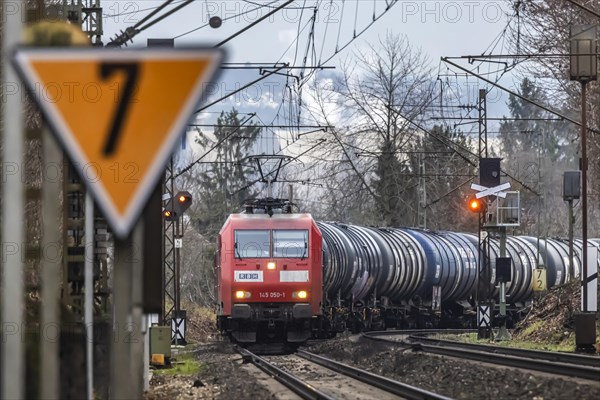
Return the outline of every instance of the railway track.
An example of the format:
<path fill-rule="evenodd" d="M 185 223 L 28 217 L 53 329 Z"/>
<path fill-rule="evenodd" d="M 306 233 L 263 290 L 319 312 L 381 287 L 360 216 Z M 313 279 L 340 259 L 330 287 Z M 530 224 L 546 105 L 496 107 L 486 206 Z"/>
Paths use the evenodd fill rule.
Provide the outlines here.
<path fill-rule="evenodd" d="M 600 377 L 600 357 L 554 352 L 531 350 L 451 341 L 428 337 L 426 335 L 436 333 L 441 333 L 441 331 L 380 331 L 363 333 L 363 337 L 373 340 L 396 344 L 405 347 L 411 347 L 415 350 L 430 353 L 519 368 L 597 381 Z M 389 338 L 396 335 L 400 340 Z"/>
<path fill-rule="evenodd" d="M 303 350 L 291 355 L 262 357 L 240 347 L 235 347 L 246 362 L 250 362 L 301 397 L 305 399 L 382 399 L 395 399 L 399 397 L 407 399 L 426 399 L 447 400 L 451 398 L 406 384 L 318 355 Z"/>

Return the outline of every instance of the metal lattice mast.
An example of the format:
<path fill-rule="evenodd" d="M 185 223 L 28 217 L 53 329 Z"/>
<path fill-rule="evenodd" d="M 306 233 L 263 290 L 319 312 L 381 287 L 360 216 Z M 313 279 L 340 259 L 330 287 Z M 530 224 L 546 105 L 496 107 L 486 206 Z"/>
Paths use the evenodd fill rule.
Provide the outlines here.
<path fill-rule="evenodd" d="M 103 32 L 102 13 L 102 9 L 100 5 L 100 0 L 63 0 L 63 11 L 66 18 L 68 20 L 72 23 L 82 27 L 83 32 L 89 36 L 93 45 L 102 45 L 101 38 Z"/>
<path fill-rule="evenodd" d="M 427 208 L 426 210 L 427 200 L 426 184 L 425 173 L 426 168 L 425 165 L 425 156 L 422 152 L 418 155 L 419 159 L 419 167 L 418 190 L 418 221 L 417 225 L 419 228 L 426 229 L 427 227 Z"/>
<path fill-rule="evenodd" d="M 75 313 L 82 314 L 83 308 L 82 288 L 83 282 L 84 244 L 83 240 L 86 234 L 83 221 L 85 217 L 84 202 L 86 190 L 65 154 L 63 159 L 64 205 L 64 224 L 63 237 L 66 257 L 63 262 L 63 280 L 65 287 L 63 291 L 63 303 L 72 306 Z M 90 233 L 94 238 L 94 263 L 98 268 L 98 275 L 93 277 L 96 282 L 95 295 L 104 313 L 108 312 L 110 305 L 108 299 L 109 294 L 108 283 L 108 247 L 110 247 L 110 237 L 107 224 L 103 217 L 96 215 L 94 219 L 94 230 Z M 87 34 L 93 45 L 101 45 L 102 25 L 102 10 L 100 0 L 63 0 L 62 9 L 64 18 L 73 24 L 80 26 L 83 32 Z"/>
<path fill-rule="evenodd" d="M 163 280 L 164 284 L 162 294 L 162 325 L 169 325 L 172 318 L 178 288 L 176 284 L 175 275 L 176 260 L 175 257 L 175 222 L 167 220 L 163 217 L 163 255 L 164 259 Z M 163 200 L 168 200 L 174 197 L 174 170 L 173 157 L 167 166 L 165 174 L 164 189 L 164 195 Z"/>
<path fill-rule="evenodd" d="M 480 89 L 479 94 L 478 104 L 479 116 L 479 154 L 479 158 L 488 158 L 487 133 L 487 114 L 486 89 Z"/>
<path fill-rule="evenodd" d="M 476 295 L 477 306 L 478 334 L 478 338 L 487 338 L 491 337 L 491 323 L 492 311 L 490 303 L 490 268 L 491 270 L 490 255 L 489 236 L 487 231 L 482 231 L 487 222 L 487 212 L 480 213 L 479 230 L 479 234 L 478 281 Z M 479 118 L 479 167 L 481 170 L 481 158 L 488 158 L 487 141 L 487 114 L 486 93 L 486 89 L 480 89 L 478 102 Z"/>

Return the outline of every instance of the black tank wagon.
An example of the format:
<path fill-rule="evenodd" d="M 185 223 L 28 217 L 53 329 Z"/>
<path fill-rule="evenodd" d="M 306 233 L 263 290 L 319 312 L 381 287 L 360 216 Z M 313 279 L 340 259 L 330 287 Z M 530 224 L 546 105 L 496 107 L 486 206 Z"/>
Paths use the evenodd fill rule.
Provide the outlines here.
<path fill-rule="evenodd" d="M 323 257 L 324 313 L 332 323 L 333 330 L 340 331 L 347 327 L 356 331 L 364 329 L 380 329 L 386 327 L 474 327 L 475 301 L 478 261 L 478 239 L 475 235 L 443 231 L 439 232 L 405 228 L 377 228 L 318 221 L 323 237 Z M 557 239 L 540 239 L 524 236 L 507 236 L 505 255 L 512 258 L 512 280 L 507 283 L 507 301 L 513 314 L 524 308 L 533 296 L 533 273 L 539 262 L 546 266 L 547 286 L 551 288 L 566 283 L 570 278 L 567 241 Z M 489 282 L 493 298 L 498 301 L 499 290 L 496 286 L 495 259 L 500 256 L 499 241 L 492 238 L 490 242 L 491 268 Z M 574 277 L 579 277 L 582 241 L 575 242 Z M 600 248 L 600 239 L 590 239 L 589 244 Z"/>

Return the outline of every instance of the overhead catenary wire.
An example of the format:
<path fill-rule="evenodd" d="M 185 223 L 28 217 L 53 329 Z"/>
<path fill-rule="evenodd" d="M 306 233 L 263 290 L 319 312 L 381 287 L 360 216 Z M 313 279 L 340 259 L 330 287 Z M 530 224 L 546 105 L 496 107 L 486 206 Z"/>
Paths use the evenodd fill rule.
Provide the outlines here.
<path fill-rule="evenodd" d="M 187 6 L 193 2 L 193 0 L 185 0 L 183 3 L 168 11 L 164 14 L 142 26 L 139 26 L 165 8 L 169 4 L 173 3 L 173 0 L 166 0 L 163 4 L 153 11 L 147 16 L 133 26 L 127 28 L 119 34 L 107 44 L 107 46 L 114 47 L 119 47 L 131 40 L 138 34 L 173 14 Z"/>
<path fill-rule="evenodd" d="M 480 73 L 480 75 L 489 74 L 494 75 L 495 73 L 496 77 L 495 78 L 497 82 L 503 74 L 507 71 L 506 67 L 505 69 L 500 69 L 492 71 L 485 72 L 485 71 Z M 502 40 L 498 40 L 498 44 L 500 45 L 501 44 L 503 48 L 505 45 L 504 40 L 506 39 L 502 36 Z M 558 119 L 542 119 L 545 120 L 559 120 L 557 121 L 563 120 L 562 117 Z M 468 77 L 471 73 L 466 73 L 464 76 Z M 440 104 L 440 109 L 444 109 L 443 108 Z M 483 63 L 479 60 L 476 61 L 480 61 L 480 65 Z M 482 56 L 486 58 L 486 55 Z M 454 74 L 455 77 L 458 74 Z M 457 93 L 457 97 L 459 97 L 458 95 Z"/>
<path fill-rule="evenodd" d="M 372 21 L 368 24 L 361 30 L 357 33 L 355 29 L 352 39 L 350 40 L 340 48 L 335 50 L 326 60 L 321 63 L 326 64 L 338 54 L 348 47 L 350 44 L 364 33 L 376 22 L 388 12 L 392 7 L 398 3 L 398 0 L 391 0 L 390 3 L 386 3 L 387 5 L 384 11 L 372 19 Z M 359 2 L 357 0 L 357 5 Z"/>
<path fill-rule="evenodd" d="M 318 64 L 321 64 L 321 61 L 323 53 L 325 46 L 325 42 L 331 19 L 331 15 L 333 8 L 333 0 L 330 0 L 329 12 L 326 18 L 326 23 L 322 41 L 321 48 L 318 61 Z"/>
<path fill-rule="evenodd" d="M 153 25 L 157 23 L 191 3 L 193 0 L 186 0 L 178 1 L 168 0 L 156 8 L 149 8 L 144 10 L 153 10 L 132 27 L 126 29 L 122 34 L 108 44 L 114 46 L 119 46 L 126 43 L 127 41 L 132 40 L 134 36 Z M 268 7 L 274 9 L 274 12 L 294 1 L 290 0 L 278 7 L 272 6 L 276 1 L 271 2 L 265 5 L 258 5 L 258 8 Z M 168 6 L 173 6 L 179 4 L 178 6 L 166 13 L 154 19 L 152 19 Z M 316 51 L 313 40 L 311 45 L 313 55 Z M 249 28 L 246 28 L 232 37 L 225 40 L 230 40 L 244 31 Z M 393 4 L 395 1 L 386 5 L 386 12 Z M 335 54 L 341 50 L 337 42 Z M 352 39 L 346 45 L 354 40 L 357 36 L 356 31 Z M 368 27 L 372 25 L 373 21 L 361 32 L 362 34 Z M 292 7 L 303 10 L 307 7 Z M 323 54 L 323 47 L 320 52 Z M 286 98 L 282 98 L 283 103 Z M 247 12 L 253 11 L 249 9 Z M 263 17 L 265 19 L 268 15 Z M 328 18 L 327 23 L 330 22 Z M 375 7 L 373 11 L 375 13 Z M 221 42 L 218 46 L 224 42 Z M 252 2 L 247 3 L 252 4 Z M 183 36 L 181 35 L 175 37 Z M 326 35 L 325 33 L 324 40 Z"/>
<path fill-rule="evenodd" d="M 597 17 L 600 18 L 600 12 L 599 12 L 588 7 L 574 0 L 565 0 L 567 1 L 575 6 L 580 8 Z"/>
<path fill-rule="evenodd" d="M 422 131 L 428 134 L 443 144 L 451 149 L 456 150 L 447 142 L 449 142 L 466 152 L 472 156 L 479 158 L 479 155 L 474 153 L 469 149 L 459 144 L 450 141 L 446 141 L 440 137 L 413 120 L 407 119 L 408 121 Z M 539 193 L 520 180 L 503 170 L 503 172 L 510 178 L 522 185 L 523 187 L 536 195 L 539 195 Z M 467 162 L 473 166 L 476 166 L 475 162 L 471 160 L 460 152 L 457 151 L 456 154 Z M 406 119 L 406 117 L 396 111 L 400 116 Z"/>
<path fill-rule="evenodd" d="M 194 110 L 194 114 L 199 113 L 212 106 L 229 97 L 259 82 L 285 68 L 287 68 L 287 64 L 285 64 L 272 71 L 269 71 L 253 81 L 252 81 L 230 93 L 208 104 L 203 106 L 195 111 Z"/>
<path fill-rule="evenodd" d="M 324 66 L 334 57 L 341 52 L 368 29 L 397 3 L 397 0 L 386 1 L 386 6 L 384 10 L 378 14 L 375 5 L 373 11 L 375 17 L 364 27 L 358 32 L 358 18 L 361 12 L 356 12 L 354 18 L 354 31 L 351 38 L 340 48 L 340 43 L 341 29 L 344 21 L 343 19 L 345 7 L 345 0 L 342 0 L 342 13 L 339 22 L 338 32 L 335 49 L 331 55 L 325 61 L 321 60 L 318 64 Z M 314 29 L 311 30 L 306 48 L 306 50 L 312 49 L 313 56 L 316 61 L 316 53 L 315 42 L 313 38 Z M 291 112 L 293 108 L 297 106 L 296 113 L 299 114 L 303 106 L 300 93 L 295 105 L 290 101 L 289 111 Z M 301 79 L 303 81 L 297 86 L 301 86 L 313 75 L 313 71 Z M 305 29 L 310 23 L 312 29 L 314 17 L 314 11 L 313 14 L 303 29 Z M 298 114 L 295 121 L 300 121 L 302 116 Z M 298 34 L 294 40 L 297 44 L 300 35 Z M 298 46 L 296 46 L 295 58 L 298 56 Z M 323 54 L 325 50 L 321 49 L 319 53 Z M 275 118 L 279 117 L 280 108 Z M 360 2 L 356 2 L 357 7 Z M 301 7 L 303 12 L 305 7 Z M 320 0 L 317 4 L 321 4 Z M 293 98 L 290 95 L 290 100 Z M 331 3 L 324 3 L 326 5 Z"/>
<path fill-rule="evenodd" d="M 175 0 L 166 0 L 166 1 L 136 23 L 132 28 L 136 28 L 148 20 L 170 4 Z"/>
<path fill-rule="evenodd" d="M 443 61 L 463 71 L 469 73 L 478 78 L 482 80 L 519 98 L 544 110 L 576 125 L 581 126 L 581 122 L 573 119 L 563 114 L 526 97 L 514 91 L 508 89 L 495 82 L 483 77 L 478 74 L 463 67 L 451 61 L 447 57 L 442 57 Z"/>
<path fill-rule="evenodd" d="M 487 57 L 491 55 L 501 43 L 501 48 L 505 48 L 505 41 L 511 25 L 515 20 L 519 23 L 520 19 L 519 12 L 519 8 L 515 7 L 513 14 L 509 16 L 506 24 L 499 34 L 498 34 L 481 54 L 479 58 Z M 497 82 L 510 70 L 516 66 L 517 62 L 513 60 L 513 64 L 509 67 L 508 63 L 504 62 L 500 63 L 505 67 L 495 70 L 491 70 L 491 66 L 488 62 L 488 71 L 484 72 L 479 70 L 481 66 L 485 63 L 485 60 L 475 59 L 469 59 L 469 63 L 473 64 L 478 60 L 478 64 L 475 67 L 479 76 L 486 76 L 495 75 L 495 81 Z M 447 73 L 445 75 L 438 72 L 438 77 L 447 76 L 446 81 L 446 87 L 451 89 L 455 98 L 460 101 L 461 97 L 461 93 L 452 90 L 448 77 L 451 77 L 450 70 L 447 63 L 445 64 Z M 463 117 L 467 119 L 476 108 L 468 109 L 467 115 Z M 441 69 L 444 64 L 444 58 L 441 58 L 438 67 L 438 71 Z M 456 87 L 459 88 L 458 79 L 458 75 L 455 71 L 454 76 L 456 80 Z M 464 76 L 467 81 L 467 87 L 468 89 L 469 74 L 467 71 Z M 465 123 L 460 122 L 453 125 L 455 128 Z M 442 96 L 444 92 L 442 86 Z M 442 111 L 442 117 L 444 117 L 444 113 Z M 451 125 L 447 123 L 446 125 Z"/>
<path fill-rule="evenodd" d="M 142 9 L 134 9 L 131 11 L 118 12 L 113 14 L 103 14 L 103 18 L 112 18 L 129 15 L 136 14 L 145 11 L 154 10 L 158 8 L 162 8 L 165 4 L 160 4 L 162 5 L 150 7 Z M 171 4 L 177 4 L 187 0 L 176 0 L 176 1 Z M 127 9 L 127 3 L 124 8 Z"/>
<path fill-rule="evenodd" d="M 219 47 L 233 39 L 243 33 L 250 29 L 272 15 L 273 15 L 290 4 L 296 0 L 289 0 L 284 3 L 250 24 L 234 34 L 215 45 L 214 47 Z"/>
<path fill-rule="evenodd" d="M 321 55 L 323 52 L 321 48 L 321 50 Z M 313 45 L 313 49 L 314 51 L 314 47 Z M 291 94 L 291 91 L 290 92 Z"/>
<path fill-rule="evenodd" d="M 290 163 L 295 161 L 304 155 L 323 143 L 326 139 L 320 139 L 317 143 L 298 155 L 294 157 L 290 160 L 282 164 L 281 168 L 282 168 L 290 164 Z M 232 194 L 237 194 L 237 193 L 247 189 L 257 183 L 261 181 L 262 177 L 258 179 L 253 181 L 239 189 L 235 192 Z M 272 171 L 270 172 L 265 174 L 265 177 L 270 176 L 276 171 Z M 282 149 L 279 153 L 285 148 L 282 148 Z"/>
<path fill-rule="evenodd" d="M 201 156 L 196 160 L 181 170 L 176 174 L 173 175 L 173 179 L 174 179 L 189 171 L 191 168 L 202 160 L 213 150 L 218 147 L 227 140 L 233 135 L 255 116 L 256 116 L 256 113 L 252 113 L 244 120 L 233 130 L 224 137 L 219 140 L 209 149 Z"/>
<path fill-rule="evenodd" d="M 210 26 L 209 21 L 199 26 L 183 33 L 175 36 L 171 39 L 177 39 L 184 36 L 188 35 L 206 27 Z M 245 15 L 250 13 L 256 11 L 261 8 L 260 6 L 255 8 L 244 11 L 238 14 L 231 15 L 222 19 L 223 23 L 224 22 L 231 19 L 238 18 Z M 264 5 L 265 7 L 278 2 L 278 0 L 274 0 Z"/>

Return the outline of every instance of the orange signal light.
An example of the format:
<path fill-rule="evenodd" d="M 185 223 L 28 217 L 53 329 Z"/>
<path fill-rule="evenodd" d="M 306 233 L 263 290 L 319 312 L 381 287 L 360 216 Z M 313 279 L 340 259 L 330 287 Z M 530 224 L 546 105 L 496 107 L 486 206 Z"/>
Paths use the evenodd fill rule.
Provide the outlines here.
<path fill-rule="evenodd" d="M 179 196 L 178 200 L 180 201 L 178 202 L 184 203 L 186 201 L 186 197 L 182 195 L 180 196 Z"/>
<path fill-rule="evenodd" d="M 168 218 L 171 217 L 172 214 L 171 211 L 167 210 L 164 211 L 164 216 Z"/>
<path fill-rule="evenodd" d="M 468 203 L 468 207 L 470 211 L 477 213 L 483 212 L 484 208 L 483 200 L 475 198 L 471 198 Z"/>

